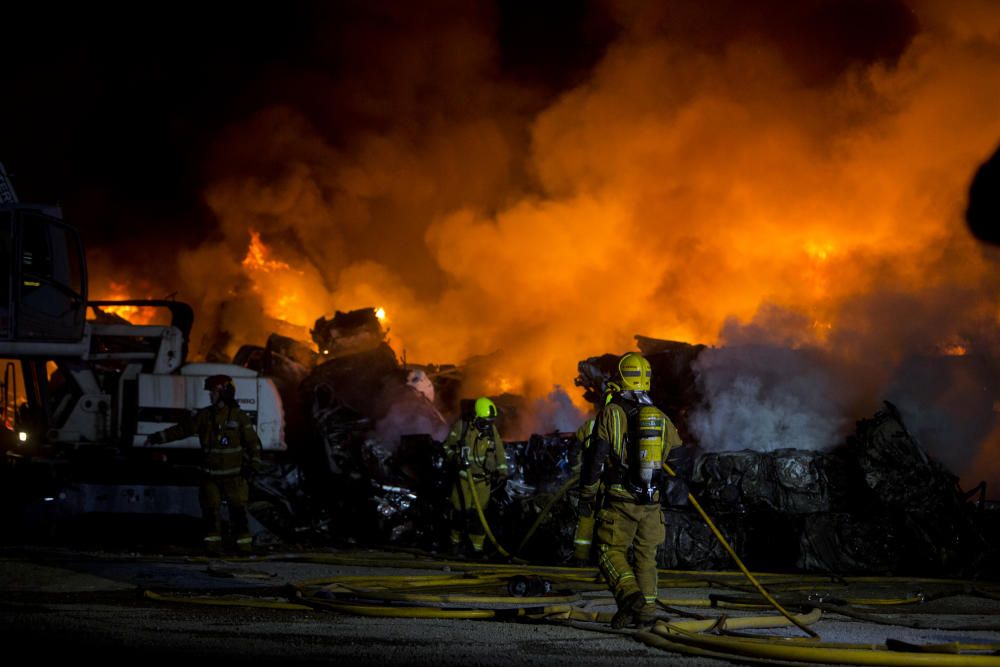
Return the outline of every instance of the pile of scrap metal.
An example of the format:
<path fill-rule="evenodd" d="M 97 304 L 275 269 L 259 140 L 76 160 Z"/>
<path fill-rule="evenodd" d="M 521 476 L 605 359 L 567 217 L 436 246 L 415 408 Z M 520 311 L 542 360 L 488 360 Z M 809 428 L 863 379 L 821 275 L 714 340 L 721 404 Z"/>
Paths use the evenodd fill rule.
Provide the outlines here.
<path fill-rule="evenodd" d="M 451 473 L 445 465 L 442 446 L 451 424 L 472 402 L 458 396 L 463 370 L 453 365 L 413 365 L 399 362 L 373 309 L 368 308 L 319 319 L 311 333 L 319 353 L 303 342 L 272 334 L 265 347 L 243 346 L 233 361 L 273 377 L 285 404 L 287 453 L 272 463 L 269 473 L 255 478 L 251 512 L 260 525 L 256 539 L 311 545 L 363 544 L 441 550 L 448 544 Z M 508 548 L 541 513 L 541 509 L 571 474 L 578 444 L 572 434 L 553 433 L 505 443 L 511 473 L 507 487 L 485 511 L 494 536 Z M 549 513 L 532 538 L 531 548 L 567 559 L 572 549 L 573 508 L 562 506 Z M 492 398 L 500 408 L 500 433 L 509 432 L 523 409 L 520 397 L 506 394 Z"/>
<path fill-rule="evenodd" d="M 668 536 L 658 558 L 662 567 L 684 569 L 730 569 L 731 559 L 687 500 L 692 491 L 748 566 L 759 569 L 882 574 L 968 574 L 997 553 L 985 537 L 997 514 L 969 501 L 952 475 L 923 452 L 891 404 L 857 425 L 857 433 L 838 450 L 824 453 L 795 449 L 709 453 L 700 449 L 689 427 L 689 417 L 702 403 L 693 368 L 704 347 L 637 336 L 639 348 L 653 366 L 652 400 L 672 418 L 686 444 L 670 455 L 678 477 L 668 480 L 662 499 Z M 271 375 L 281 390 L 287 417 L 288 456 L 255 482 L 253 513 L 273 537 L 298 544 L 362 544 L 441 550 L 447 545 L 450 478 L 440 444 L 468 401 L 459 396 L 463 367 L 401 364 L 372 308 L 318 320 L 312 335 L 320 353 L 303 343 L 273 335 L 264 348 L 243 347 L 235 361 Z M 559 564 L 571 561 L 575 513 L 574 474 L 578 471 L 581 449 L 573 433 L 554 432 L 505 443 L 511 475 L 506 488 L 485 511 L 493 535 L 506 552 L 532 561 Z M 608 354 L 579 361 L 576 383 L 596 409 L 616 365 L 617 355 Z M 512 432 L 523 406 L 518 396 L 493 397 L 500 409 L 500 433 Z"/>
<path fill-rule="evenodd" d="M 927 454 L 907 430 L 897 408 L 888 402 L 871 418 L 858 421 L 856 433 L 831 453 L 787 448 L 766 452 L 748 450 L 712 453 L 702 451 L 688 429 L 688 413 L 702 402 L 690 367 L 703 347 L 638 337 L 639 346 L 653 368 L 652 400 L 673 419 L 686 445 L 670 455 L 679 478 L 670 480 L 662 501 L 668 538 L 658 557 L 661 567 L 683 569 L 727 569 L 733 567 L 732 560 L 688 501 L 687 493 L 692 492 L 745 563 L 753 569 L 868 574 L 975 575 L 996 569 L 998 513 L 985 502 L 983 486 L 978 487 L 979 503 L 969 502 L 972 494 L 961 491 L 957 478 Z M 585 387 L 589 399 L 596 402 L 615 367 L 615 354 L 580 361 L 577 384 Z"/>

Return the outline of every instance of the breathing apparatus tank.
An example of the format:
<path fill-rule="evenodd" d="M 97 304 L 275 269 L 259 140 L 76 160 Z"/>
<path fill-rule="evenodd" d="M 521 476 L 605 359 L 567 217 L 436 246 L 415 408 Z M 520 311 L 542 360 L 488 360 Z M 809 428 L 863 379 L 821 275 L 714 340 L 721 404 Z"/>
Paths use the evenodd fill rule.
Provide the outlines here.
<path fill-rule="evenodd" d="M 639 408 L 635 421 L 636 427 L 631 429 L 632 455 L 629 465 L 629 480 L 632 492 L 646 503 L 653 503 L 661 472 L 666 429 L 663 413 L 655 406 L 644 405 Z"/>

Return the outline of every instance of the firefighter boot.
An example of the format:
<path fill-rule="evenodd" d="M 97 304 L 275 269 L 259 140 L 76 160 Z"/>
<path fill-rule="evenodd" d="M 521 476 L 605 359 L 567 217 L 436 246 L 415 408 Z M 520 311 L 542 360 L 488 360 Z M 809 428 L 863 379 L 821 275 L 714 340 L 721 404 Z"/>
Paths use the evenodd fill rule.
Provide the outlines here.
<path fill-rule="evenodd" d="M 639 627 L 648 628 L 654 624 L 656 620 L 656 604 L 644 604 L 640 610 L 636 613 L 636 622 Z"/>
<path fill-rule="evenodd" d="M 221 555 L 223 552 L 223 540 L 221 534 L 208 534 L 203 539 L 203 546 L 204 550 L 207 555 Z"/>
<path fill-rule="evenodd" d="M 645 605 L 645 600 L 642 592 L 636 591 L 623 599 L 611 621 L 611 627 L 614 629 L 620 629 L 630 624 L 636 624 L 638 621 L 638 616 L 640 612 Z"/>
<path fill-rule="evenodd" d="M 253 538 L 249 533 L 239 535 L 235 541 L 236 550 L 239 555 L 251 555 L 253 552 Z"/>
<path fill-rule="evenodd" d="M 485 550 L 485 534 L 469 533 L 470 548 L 468 558 L 472 561 L 485 561 L 489 559 L 488 555 Z"/>
<path fill-rule="evenodd" d="M 451 530 L 449 538 L 450 536 L 448 551 L 448 555 L 453 558 L 461 558 L 465 555 L 464 553 L 463 534 L 457 530 Z"/>

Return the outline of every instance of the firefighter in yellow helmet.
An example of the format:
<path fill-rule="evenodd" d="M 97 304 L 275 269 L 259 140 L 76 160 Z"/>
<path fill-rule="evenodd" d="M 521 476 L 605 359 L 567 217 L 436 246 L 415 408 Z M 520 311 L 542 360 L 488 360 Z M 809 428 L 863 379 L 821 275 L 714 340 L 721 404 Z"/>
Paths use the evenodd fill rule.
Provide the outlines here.
<path fill-rule="evenodd" d="M 224 499 L 227 503 L 236 550 L 245 554 L 252 552 L 252 538 L 247 510 L 249 495 L 249 480 L 261 466 L 261 443 L 249 416 L 239 406 L 235 399 L 235 385 L 231 377 L 224 375 L 213 375 L 205 379 L 204 388 L 209 392 L 210 405 L 196 411 L 173 426 L 148 436 L 146 444 L 159 444 L 198 435 L 202 451 L 202 480 L 199 492 L 199 500 L 205 529 L 204 544 L 208 553 L 220 553 L 223 549 L 221 506 Z"/>
<path fill-rule="evenodd" d="M 482 557 L 486 532 L 478 508 L 486 510 L 493 488 L 499 489 L 507 484 L 508 469 L 504 444 L 495 423 L 498 413 L 495 403 L 486 397 L 481 397 L 475 400 L 473 415 L 462 417 L 453 424 L 443 446 L 449 469 L 456 472 L 450 496 L 452 506 L 450 540 L 453 553 L 461 553 L 463 537 L 468 536 L 468 545 L 474 557 Z"/>
<path fill-rule="evenodd" d="M 648 360 L 636 353 L 627 353 L 619 359 L 610 399 L 597 414 L 592 442 L 586 451 L 580 477 L 578 512 L 580 517 L 595 516 L 594 540 L 596 544 L 599 568 L 616 600 L 618 609 L 612 620 L 612 628 L 622 628 L 629 624 L 646 625 L 654 622 L 658 590 L 656 553 L 665 538 L 659 487 L 669 449 L 682 444 L 678 432 L 668 417 L 653 405 L 649 395 L 651 369 Z M 604 491 L 600 507 L 596 502 L 598 489 L 603 483 Z M 628 560 L 631 548 L 634 561 Z"/>

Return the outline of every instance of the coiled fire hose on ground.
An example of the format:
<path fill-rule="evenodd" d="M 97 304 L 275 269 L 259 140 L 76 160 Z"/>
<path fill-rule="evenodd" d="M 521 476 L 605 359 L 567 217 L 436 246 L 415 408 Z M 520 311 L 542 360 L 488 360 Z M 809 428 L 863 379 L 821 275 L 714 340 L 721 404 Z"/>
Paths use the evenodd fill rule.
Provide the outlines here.
<path fill-rule="evenodd" d="M 165 602 L 260 607 L 299 611 L 318 610 L 373 617 L 439 619 L 479 619 L 556 622 L 600 632 L 631 634 L 649 646 L 687 655 L 770 664 L 840 664 L 903 667 L 923 665 L 998 667 L 1000 643 L 973 643 L 967 640 L 918 645 L 889 639 L 883 644 L 836 643 L 804 638 L 735 634 L 745 630 L 770 629 L 815 624 L 823 613 L 817 609 L 788 618 L 780 616 L 728 616 L 657 622 L 650 631 L 611 630 L 605 627 L 614 613 L 592 610 L 593 604 L 613 605 L 611 597 L 585 599 L 586 594 L 604 593 L 604 586 L 594 582 L 593 571 L 580 568 L 463 564 L 464 572 L 399 575 L 353 575 L 302 581 L 288 587 L 285 600 L 241 599 L 232 595 L 202 597 L 145 592 L 147 599 Z M 729 587 L 744 574 L 736 572 L 672 572 L 661 574 L 661 587 Z M 812 589 L 842 588 L 846 583 L 819 576 L 792 577 L 766 574 L 758 575 L 774 588 L 796 588 L 808 583 Z M 521 598 L 510 594 L 508 582 L 514 575 L 544 577 L 552 583 L 552 594 Z M 659 597 L 660 606 L 752 608 L 753 602 L 728 601 L 722 596 L 709 596 L 703 599 Z M 926 597 L 909 595 L 900 598 L 844 597 L 840 603 L 887 607 L 890 612 L 906 605 L 923 604 Z M 925 586 L 948 585 L 937 597 L 969 594 L 968 582 L 914 579 L 903 583 Z M 381 562 L 382 566 L 440 568 L 440 561 L 422 563 L 402 560 Z M 358 564 L 359 558 L 324 556 L 308 560 L 324 563 Z M 889 579 L 865 578 L 865 584 L 878 584 Z M 991 591 L 980 591 L 987 599 L 995 594 Z M 359 559 L 372 565 L 372 558 Z"/>
<path fill-rule="evenodd" d="M 728 608 L 746 610 L 774 607 L 781 615 L 704 618 L 658 622 L 649 630 L 612 630 L 596 625 L 609 623 L 614 613 L 589 609 L 600 600 L 583 600 L 582 593 L 604 591 L 591 569 L 531 566 L 502 547 L 493 533 L 469 479 L 470 491 L 485 532 L 500 554 L 517 564 L 462 563 L 463 573 L 436 575 L 345 576 L 295 583 L 290 599 L 269 601 L 231 598 L 180 596 L 145 591 L 145 596 L 151 600 L 200 604 L 247 606 L 297 610 L 325 610 L 356 615 L 398 618 L 526 620 L 558 622 L 601 632 L 630 633 L 647 645 L 676 653 L 735 661 L 774 664 L 838 664 L 907 667 L 921 665 L 1000 667 L 1000 643 L 951 642 L 917 645 L 888 638 L 884 645 L 823 642 L 811 627 L 825 611 L 896 626 L 907 625 L 876 619 L 869 608 L 879 606 L 895 608 L 927 601 L 925 593 L 898 598 L 837 598 L 837 605 L 802 599 L 799 606 L 811 608 L 807 613 L 791 614 L 765 589 L 760 579 L 768 579 L 772 588 L 817 590 L 825 585 L 841 586 L 847 583 L 828 576 L 804 575 L 755 575 L 749 571 L 690 492 L 689 501 L 739 568 L 739 572 L 671 572 L 671 579 L 659 581 L 659 587 L 723 586 L 735 589 L 735 577 L 746 579 L 765 601 L 713 594 L 704 599 L 658 597 L 659 606 Z M 531 598 L 512 596 L 508 584 L 513 577 L 545 577 L 554 592 Z M 909 579 L 908 583 L 948 584 L 953 587 L 938 597 L 971 593 L 991 600 L 1000 597 L 980 584 L 940 579 Z M 791 627 L 805 631 L 808 638 L 740 635 L 739 630 Z M 559 498 L 571 487 L 575 475 L 551 498 L 518 546 L 518 554 Z M 889 579 L 877 577 L 855 577 L 854 582 L 878 583 Z M 853 611 L 845 605 L 869 606 L 867 615 Z M 418 563 L 402 562 L 388 566 L 415 567 Z M 327 557 L 332 562 L 345 562 L 345 558 Z M 668 474 L 677 475 L 665 464 Z"/>

